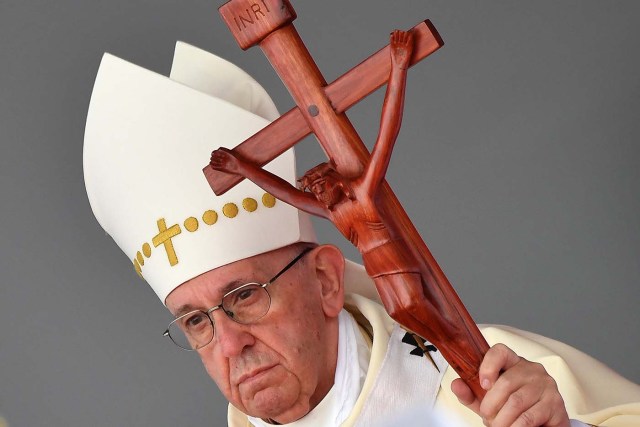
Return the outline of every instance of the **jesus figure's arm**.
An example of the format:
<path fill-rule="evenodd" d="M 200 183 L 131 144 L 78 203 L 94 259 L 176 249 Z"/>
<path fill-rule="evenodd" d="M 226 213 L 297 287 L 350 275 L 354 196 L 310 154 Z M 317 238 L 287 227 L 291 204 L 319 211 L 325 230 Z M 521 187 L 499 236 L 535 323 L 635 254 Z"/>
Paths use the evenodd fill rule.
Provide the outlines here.
<path fill-rule="evenodd" d="M 389 163 L 394 145 L 400 129 L 404 104 L 407 70 L 413 49 L 413 38 L 411 33 L 397 30 L 391 34 L 390 48 L 392 65 L 382 110 L 379 133 L 363 178 L 363 185 L 369 195 L 374 196 L 385 176 Z"/>
<path fill-rule="evenodd" d="M 296 188 L 281 178 L 235 155 L 231 150 L 221 147 L 213 152 L 210 163 L 213 169 L 229 173 L 240 175 L 250 180 L 263 189 L 282 201 L 308 213 L 328 219 L 330 214 L 327 208 L 316 199 L 314 195 L 307 193 Z"/>

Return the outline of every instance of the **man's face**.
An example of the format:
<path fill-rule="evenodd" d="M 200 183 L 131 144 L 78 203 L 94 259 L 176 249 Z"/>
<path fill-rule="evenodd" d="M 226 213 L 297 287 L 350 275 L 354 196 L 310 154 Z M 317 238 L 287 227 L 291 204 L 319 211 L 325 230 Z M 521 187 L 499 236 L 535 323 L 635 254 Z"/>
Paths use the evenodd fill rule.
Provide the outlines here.
<path fill-rule="evenodd" d="M 268 313 L 254 324 L 244 325 L 233 322 L 221 309 L 211 313 L 215 326 L 215 334 L 212 342 L 198 351 L 206 370 L 228 400 L 245 414 L 262 418 L 271 418 L 282 423 L 293 421 L 305 415 L 324 397 L 333 384 L 337 350 L 337 319 L 326 315 L 322 303 L 322 287 L 313 268 L 313 250 L 268 287 L 272 302 Z M 194 309 L 206 310 L 220 303 L 222 296 L 231 289 L 249 282 L 265 283 L 300 252 L 299 248 L 289 247 L 247 259 L 210 271 L 183 284 L 173 291 L 166 300 L 169 310 L 176 316 Z"/>

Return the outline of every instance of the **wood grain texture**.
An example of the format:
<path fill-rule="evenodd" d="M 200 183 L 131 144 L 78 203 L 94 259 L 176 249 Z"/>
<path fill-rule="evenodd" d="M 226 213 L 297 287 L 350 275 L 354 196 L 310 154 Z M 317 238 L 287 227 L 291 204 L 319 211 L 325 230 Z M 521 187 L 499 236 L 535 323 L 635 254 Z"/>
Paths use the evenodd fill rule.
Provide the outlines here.
<path fill-rule="evenodd" d="M 336 113 L 342 113 L 386 83 L 391 67 L 389 57 L 388 46 L 386 46 L 347 72 L 324 88 L 326 96 L 333 107 Z M 310 134 L 312 130 L 298 107 L 294 107 L 262 130 L 237 146 L 234 150 L 242 156 L 250 155 L 257 165 L 263 166 Z M 411 30 L 414 35 L 415 46 L 410 66 L 413 66 L 440 48 L 444 44 L 435 27 L 427 20 L 418 24 Z M 215 194 L 219 195 L 223 194 L 244 178 L 214 170 L 208 164 L 203 170 L 208 182 Z"/>
<path fill-rule="evenodd" d="M 267 36 L 260 32 L 251 39 L 261 38 L 260 46 L 296 102 L 297 107 L 233 150 L 220 149 L 213 153 L 210 165 L 226 173 L 226 177 L 205 167 L 205 175 L 218 195 L 245 176 L 280 199 L 310 213 L 329 219 L 361 251 L 368 274 L 372 277 L 385 308 L 393 318 L 406 328 L 431 341 L 478 397 L 482 398 L 486 392 L 479 386 L 478 369 L 489 346 L 384 178 L 393 146 L 400 127 L 407 71 L 408 67 L 442 46 L 442 39 L 427 20 L 408 32 L 394 32 L 391 37 L 391 49 L 388 45 L 328 86 L 292 23 L 277 27 Z M 312 131 L 330 160 L 307 172 L 303 178 L 309 192 L 299 190 L 261 168 L 273 153 L 281 153 Z M 389 80 L 378 139 L 371 155 L 343 111 Z M 395 36 L 405 39 L 408 34 L 412 47 L 407 51 Z M 246 0 L 233 0 L 226 5 L 237 3 L 240 10 L 246 4 Z M 245 30 L 230 27 L 234 35 Z"/>

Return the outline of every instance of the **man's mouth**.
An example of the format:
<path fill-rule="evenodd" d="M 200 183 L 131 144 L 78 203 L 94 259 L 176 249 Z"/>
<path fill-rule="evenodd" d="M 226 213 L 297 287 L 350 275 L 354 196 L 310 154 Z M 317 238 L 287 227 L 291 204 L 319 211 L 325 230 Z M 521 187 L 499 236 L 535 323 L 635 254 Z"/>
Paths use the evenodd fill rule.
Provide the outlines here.
<path fill-rule="evenodd" d="M 259 378 L 266 373 L 271 369 L 276 366 L 275 364 L 273 365 L 268 365 L 257 368 L 250 371 L 240 376 L 237 383 L 240 385 L 246 382 L 250 382 Z"/>

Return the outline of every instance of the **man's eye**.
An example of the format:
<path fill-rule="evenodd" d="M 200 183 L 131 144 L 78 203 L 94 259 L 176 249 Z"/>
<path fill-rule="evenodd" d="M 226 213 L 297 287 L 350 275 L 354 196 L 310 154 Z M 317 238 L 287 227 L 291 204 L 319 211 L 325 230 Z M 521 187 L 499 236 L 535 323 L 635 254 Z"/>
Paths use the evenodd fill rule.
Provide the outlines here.
<path fill-rule="evenodd" d="M 244 289 L 237 293 L 237 300 L 243 301 L 251 298 L 255 294 L 256 290 L 255 288 L 247 288 L 249 289 Z"/>
<path fill-rule="evenodd" d="M 253 303 L 260 296 L 259 289 L 253 286 L 243 288 L 229 295 L 229 297 L 225 303 L 226 307 L 230 308 L 231 310 L 233 306 L 237 309 L 240 306 L 245 306 Z"/>
<path fill-rule="evenodd" d="M 198 313 L 200 314 L 194 314 L 186 317 L 183 322 L 184 327 L 188 330 L 201 328 L 206 326 L 206 320 L 204 314 Z"/>

